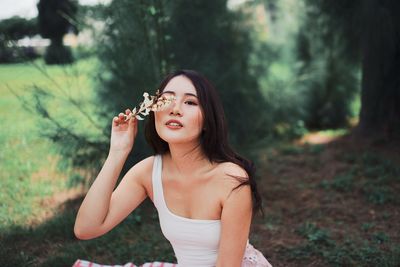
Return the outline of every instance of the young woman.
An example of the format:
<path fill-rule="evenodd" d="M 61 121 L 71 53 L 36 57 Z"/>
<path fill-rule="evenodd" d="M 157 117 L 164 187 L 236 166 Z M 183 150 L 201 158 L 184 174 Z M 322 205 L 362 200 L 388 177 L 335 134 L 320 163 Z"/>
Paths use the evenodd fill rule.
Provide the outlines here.
<path fill-rule="evenodd" d="M 261 201 L 254 178 L 254 171 L 251 163 L 234 152 L 228 144 L 227 131 L 222 105 L 213 86 L 203 75 L 191 70 L 182 70 L 171 74 L 162 81 L 159 90 L 163 96 L 173 96 L 175 101 L 163 110 L 151 113 L 145 130 L 147 140 L 155 151 L 155 155 L 145 159 L 131 168 L 114 190 L 119 175 L 126 159 L 133 147 L 138 125 L 135 117 L 125 122 L 124 115 L 129 115 L 130 111 L 113 118 L 110 150 L 103 167 L 87 194 L 77 214 L 74 231 L 78 239 L 91 239 L 105 234 L 127 217 L 147 196 L 151 199 L 158 211 L 162 231 L 173 247 L 179 267 L 200 267 L 271 266 L 262 254 L 248 243 L 248 238 L 252 215 L 261 208 Z M 85 266 L 86 261 L 77 261 L 76 266 Z"/>

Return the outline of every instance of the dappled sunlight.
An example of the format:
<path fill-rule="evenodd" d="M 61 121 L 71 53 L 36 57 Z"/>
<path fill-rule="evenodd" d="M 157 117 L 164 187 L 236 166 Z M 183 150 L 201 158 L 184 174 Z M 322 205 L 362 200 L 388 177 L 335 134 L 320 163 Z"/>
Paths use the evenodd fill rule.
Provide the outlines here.
<path fill-rule="evenodd" d="M 311 132 L 306 134 L 296 141 L 296 143 L 301 144 L 309 144 L 313 145 L 324 144 L 330 143 L 340 138 L 344 135 L 348 133 L 348 130 L 344 129 L 339 130 L 323 131 Z"/>

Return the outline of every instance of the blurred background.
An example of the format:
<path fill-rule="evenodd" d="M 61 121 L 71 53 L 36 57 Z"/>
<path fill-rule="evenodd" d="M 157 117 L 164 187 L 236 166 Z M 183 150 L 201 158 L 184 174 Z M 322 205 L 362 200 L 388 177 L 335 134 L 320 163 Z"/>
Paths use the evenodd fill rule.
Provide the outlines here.
<path fill-rule="evenodd" d="M 176 69 L 195 69 L 206 75 L 216 86 L 225 108 L 231 141 L 236 150 L 257 163 L 257 179 L 263 199 L 265 216 L 254 217 L 250 241 L 276 266 L 400 266 L 400 109 L 400 2 L 395 0 L 229 0 L 175 1 L 153 0 L 1 0 L 0 17 L 0 266 L 70 266 L 79 258 L 106 264 L 143 263 L 147 261 L 175 261 L 172 249 L 161 233 L 155 210 L 147 200 L 120 225 L 105 236 L 89 241 L 78 241 L 73 234 L 73 224 L 79 204 L 103 163 L 108 151 L 111 119 L 117 113 L 140 103 L 144 91 L 154 93 L 163 76 Z M 153 153 L 145 142 L 141 123 L 135 147 L 124 167 L 123 174 L 136 162 Z"/>

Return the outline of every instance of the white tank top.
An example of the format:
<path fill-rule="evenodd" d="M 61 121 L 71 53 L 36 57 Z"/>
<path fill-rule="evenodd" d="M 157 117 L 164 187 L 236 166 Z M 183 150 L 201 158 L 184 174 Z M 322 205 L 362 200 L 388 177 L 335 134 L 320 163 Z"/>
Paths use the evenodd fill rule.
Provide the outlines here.
<path fill-rule="evenodd" d="M 162 181 L 162 159 L 161 155 L 156 155 L 154 161 L 152 175 L 153 197 L 154 204 L 158 212 L 161 229 L 164 235 L 172 245 L 179 267 L 210 267 L 216 265 L 221 229 L 221 220 L 209 220 L 191 219 L 174 214 L 168 208 L 164 197 Z"/>

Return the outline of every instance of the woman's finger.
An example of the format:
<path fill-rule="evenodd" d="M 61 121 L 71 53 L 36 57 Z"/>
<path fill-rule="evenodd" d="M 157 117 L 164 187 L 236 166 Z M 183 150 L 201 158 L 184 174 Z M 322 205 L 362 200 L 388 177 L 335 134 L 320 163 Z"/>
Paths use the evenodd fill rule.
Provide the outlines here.
<path fill-rule="evenodd" d="M 119 119 L 116 115 L 113 119 L 113 124 L 114 126 L 118 126 L 119 122 Z"/>
<path fill-rule="evenodd" d="M 136 125 L 137 124 L 137 120 L 136 117 L 131 117 L 130 122 L 129 121 L 130 125 Z"/>
<path fill-rule="evenodd" d="M 134 119 L 134 136 L 136 137 L 138 130 L 138 122 L 137 124 L 138 121 L 135 117 Z"/>
<path fill-rule="evenodd" d="M 119 118 L 119 122 L 121 123 L 125 122 L 126 116 L 128 116 L 123 113 L 119 113 L 118 118 Z"/>

